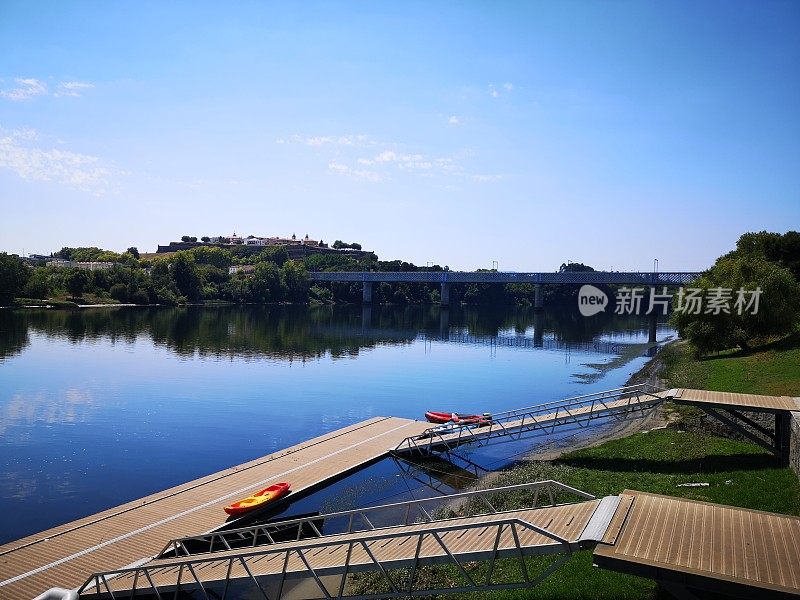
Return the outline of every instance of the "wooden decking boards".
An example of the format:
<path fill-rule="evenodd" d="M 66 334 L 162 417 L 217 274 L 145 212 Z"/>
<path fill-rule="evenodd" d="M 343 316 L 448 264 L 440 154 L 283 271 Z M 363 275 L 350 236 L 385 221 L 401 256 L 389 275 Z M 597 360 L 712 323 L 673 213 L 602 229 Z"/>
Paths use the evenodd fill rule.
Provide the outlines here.
<path fill-rule="evenodd" d="M 800 518 L 779 514 L 738 508 L 635 491 L 626 490 L 623 496 L 632 496 L 632 503 L 628 509 L 621 503 L 618 513 L 624 511 L 624 522 L 618 535 L 609 536 L 594 551 L 595 563 L 602 567 L 652 578 L 669 583 L 726 593 L 739 597 L 762 595 L 766 591 L 788 595 L 800 595 Z"/>
<path fill-rule="evenodd" d="M 764 411 L 769 412 L 800 411 L 800 400 L 786 396 L 773 396 L 750 394 L 679 388 L 674 391 L 673 399 L 677 402 L 686 404 L 705 405 L 714 407 L 738 409 L 748 411 Z"/>
<path fill-rule="evenodd" d="M 427 424 L 406 419 L 378 417 L 338 430 L 255 460 L 173 488 L 25 538 L 0 547 L 0 595 L 4 600 L 29 599 L 52 587 L 78 587 L 91 572 L 121 567 L 153 557 L 170 538 L 193 533 L 199 534 L 225 526 L 227 516 L 221 508 L 231 501 L 281 480 L 290 481 L 295 495 L 383 457 L 402 439 L 426 429 Z"/>

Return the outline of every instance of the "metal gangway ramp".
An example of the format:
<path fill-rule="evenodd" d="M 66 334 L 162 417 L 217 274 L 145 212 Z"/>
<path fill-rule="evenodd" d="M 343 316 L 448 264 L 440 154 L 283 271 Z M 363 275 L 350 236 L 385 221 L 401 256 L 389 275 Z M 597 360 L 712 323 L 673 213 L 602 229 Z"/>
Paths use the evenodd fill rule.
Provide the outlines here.
<path fill-rule="evenodd" d="M 619 421 L 643 416 L 666 401 L 695 407 L 774 454 L 780 466 L 789 466 L 790 412 L 800 411 L 800 398 L 677 388 L 666 390 L 647 384 L 639 384 L 493 414 L 480 423 L 462 425 L 448 424 L 430 427 L 420 434 L 414 434 L 402 440 L 393 451 L 395 455 L 442 453 L 457 457 L 456 449 L 463 444 L 482 446 L 520 439 L 530 436 L 551 434 L 572 427 L 587 427 L 613 419 Z M 762 424 L 747 416 L 747 412 L 774 415 L 774 427 L 771 431 Z"/>
<path fill-rule="evenodd" d="M 533 587 L 564 565 L 575 551 L 593 549 L 597 566 L 654 579 L 679 598 L 694 598 L 694 592 L 705 590 L 740 598 L 800 596 L 800 518 L 628 490 L 601 499 L 554 481 L 544 481 L 294 519 L 172 540 L 154 560 L 124 569 L 93 574 L 79 590 L 80 599 L 167 598 L 187 597 L 228 600 L 241 597 L 277 600 L 346 598 L 354 600 Z M 327 533 L 322 530 L 339 520 L 341 532 Z M 517 507 L 500 511 L 511 502 Z"/>
<path fill-rule="evenodd" d="M 603 536 L 621 500 L 617 495 L 601 499 L 553 480 L 424 499 L 297 519 L 173 540 L 156 559 L 139 566 L 93 574 L 79 590 L 80 598 L 173 598 L 184 592 L 198 592 L 202 598 L 226 598 L 249 594 L 269 600 L 291 597 L 293 583 L 313 581 L 310 598 L 351 597 L 350 576 L 365 571 L 377 572 L 384 591 L 367 597 L 384 597 L 451 592 L 532 587 L 564 564 L 575 551 L 592 547 Z M 437 587 L 416 577 L 421 567 L 446 564 L 461 581 L 461 585 Z M 518 566 L 519 577 L 512 581 L 497 576 L 497 562 L 511 560 Z M 321 529 L 337 520 L 344 521 L 343 532 L 325 534 Z M 527 558 L 533 556 L 550 556 L 554 560 L 535 569 Z M 288 530 L 296 530 L 298 539 L 278 542 L 274 537 Z M 517 509 L 498 510 L 498 502 L 514 501 Z"/>
<path fill-rule="evenodd" d="M 481 446 L 499 442 L 520 439 L 527 436 L 549 434 L 569 426 L 585 427 L 605 419 L 625 419 L 637 416 L 642 416 L 670 397 L 670 391 L 661 390 L 648 384 L 639 384 L 493 414 L 483 423 L 460 426 L 447 424 L 429 428 L 421 434 L 410 436 L 401 441 L 394 450 L 396 454 L 401 455 L 410 453 L 451 452 L 459 446 L 469 443 Z"/>

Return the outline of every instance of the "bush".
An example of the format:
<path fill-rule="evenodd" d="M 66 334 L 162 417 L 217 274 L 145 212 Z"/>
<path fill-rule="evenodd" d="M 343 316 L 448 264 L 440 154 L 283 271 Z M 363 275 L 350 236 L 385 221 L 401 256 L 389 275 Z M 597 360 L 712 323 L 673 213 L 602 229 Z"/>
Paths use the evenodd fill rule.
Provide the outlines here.
<path fill-rule="evenodd" d="M 699 354 L 739 347 L 746 350 L 755 342 L 791 332 L 800 317 L 800 286 L 788 269 L 760 258 L 749 256 L 736 257 L 723 257 L 704 275 L 687 287 L 703 289 L 703 298 L 708 298 L 708 291 L 717 287 L 732 290 L 734 301 L 738 289 L 751 290 L 761 289 L 757 314 L 751 314 L 751 310 L 738 311 L 731 302 L 730 313 L 706 313 L 706 304 L 700 314 L 691 314 L 685 311 L 673 313 L 671 320 L 681 336 L 689 340 Z"/>
<path fill-rule="evenodd" d="M 173 291 L 166 287 L 162 287 L 157 291 L 156 295 L 156 299 L 159 304 L 163 304 L 167 305 L 172 306 L 179 304 L 179 298 Z"/>
<path fill-rule="evenodd" d="M 121 283 L 117 283 L 112 285 L 109 291 L 110 296 L 120 302 L 126 302 L 128 298 L 128 293 L 127 286 Z"/>
<path fill-rule="evenodd" d="M 148 294 L 144 290 L 138 289 L 131 295 L 130 299 L 132 303 L 139 304 L 149 304 L 150 300 Z"/>
<path fill-rule="evenodd" d="M 46 299 L 50 296 L 50 287 L 49 276 L 46 270 L 42 268 L 34 270 L 24 288 L 24 295 L 29 298 Z"/>

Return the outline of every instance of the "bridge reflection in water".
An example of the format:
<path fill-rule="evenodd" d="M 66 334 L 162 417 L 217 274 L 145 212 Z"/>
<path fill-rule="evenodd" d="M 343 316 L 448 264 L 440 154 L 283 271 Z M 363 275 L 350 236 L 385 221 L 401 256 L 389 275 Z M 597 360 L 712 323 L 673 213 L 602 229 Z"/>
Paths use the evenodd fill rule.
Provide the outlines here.
<path fill-rule="evenodd" d="M 521 349 L 535 349 L 607 354 L 622 354 L 632 350 L 642 349 L 642 353 L 652 357 L 658 350 L 658 329 L 659 323 L 655 314 L 647 317 L 648 342 L 632 340 L 630 335 L 622 336 L 611 335 L 611 339 L 597 338 L 586 340 L 567 339 L 553 335 L 545 337 L 545 318 L 541 310 L 533 313 L 533 335 L 504 333 L 500 331 L 484 334 L 471 332 L 467 328 L 450 326 L 450 310 L 443 307 L 439 312 L 439 331 L 423 330 L 418 333 L 417 338 L 426 341 Z M 409 331 L 395 330 L 372 326 L 372 305 L 363 305 L 361 311 L 361 329 L 351 326 L 334 326 L 325 328 L 327 333 L 337 332 L 343 335 L 354 335 L 366 338 L 407 337 Z"/>

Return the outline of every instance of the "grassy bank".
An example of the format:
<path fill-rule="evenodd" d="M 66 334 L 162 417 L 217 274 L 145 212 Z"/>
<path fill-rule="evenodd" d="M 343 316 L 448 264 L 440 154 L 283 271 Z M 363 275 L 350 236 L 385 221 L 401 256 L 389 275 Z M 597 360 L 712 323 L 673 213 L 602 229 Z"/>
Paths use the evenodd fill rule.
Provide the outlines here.
<path fill-rule="evenodd" d="M 659 355 L 664 367 L 662 375 L 669 387 L 682 387 L 757 394 L 800 396 L 800 335 L 794 335 L 755 349 L 749 352 L 733 351 L 702 359 L 695 359 L 686 343 L 669 344 Z"/>
<path fill-rule="evenodd" d="M 800 515 L 800 481 L 789 468 L 776 468 L 773 456 L 759 446 L 743 441 L 708 434 L 700 427 L 684 429 L 682 419 L 691 415 L 682 408 L 675 413 L 677 420 L 668 428 L 638 433 L 593 447 L 566 453 L 552 461 L 529 460 L 504 471 L 492 483 L 492 487 L 552 478 L 599 496 L 621 493 L 625 488 L 753 509 Z M 686 344 L 672 344 L 657 358 L 663 365 L 659 375 L 669 387 L 690 387 L 716 390 L 800 396 L 800 339 L 792 337 L 748 353 L 731 353 L 701 360 L 695 359 Z M 464 598 L 519 599 L 644 599 L 661 598 L 662 594 L 654 581 L 593 568 L 591 552 L 581 552 L 536 588 L 457 595 Z M 459 575 L 452 569 L 442 567 L 425 571 L 422 577 L 457 584 Z M 501 577 L 517 580 L 519 571 L 515 563 L 507 562 L 501 568 Z M 531 570 L 536 571 L 549 561 L 530 559 Z M 708 487 L 679 487 L 685 483 L 707 483 Z"/>

